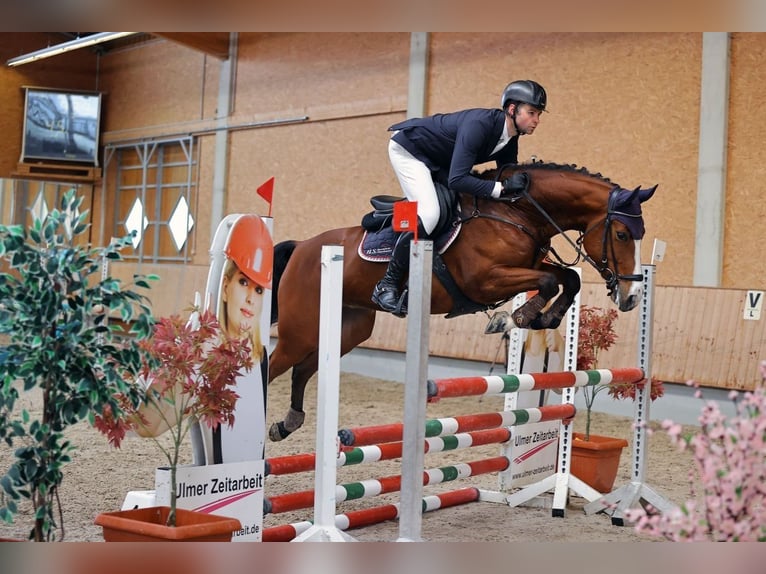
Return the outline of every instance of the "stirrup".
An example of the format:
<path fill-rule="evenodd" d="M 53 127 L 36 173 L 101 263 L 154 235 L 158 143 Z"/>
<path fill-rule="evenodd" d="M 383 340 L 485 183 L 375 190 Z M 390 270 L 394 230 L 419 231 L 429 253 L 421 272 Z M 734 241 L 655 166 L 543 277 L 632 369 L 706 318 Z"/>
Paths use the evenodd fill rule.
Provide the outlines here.
<path fill-rule="evenodd" d="M 405 287 L 402 292 L 400 297 L 399 297 L 395 311 L 392 311 L 392 314 L 398 317 L 403 318 L 407 316 L 408 312 L 408 288 Z"/>
<path fill-rule="evenodd" d="M 389 289 L 382 289 L 376 284 L 371 299 L 381 310 L 389 312 L 398 317 L 405 317 L 407 314 L 407 300 L 408 290 L 406 287 L 401 294 L 397 297 L 395 305 L 383 304 L 380 298 L 381 294 L 392 291 Z M 393 294 L 397 294 L 395 290 Z"/>

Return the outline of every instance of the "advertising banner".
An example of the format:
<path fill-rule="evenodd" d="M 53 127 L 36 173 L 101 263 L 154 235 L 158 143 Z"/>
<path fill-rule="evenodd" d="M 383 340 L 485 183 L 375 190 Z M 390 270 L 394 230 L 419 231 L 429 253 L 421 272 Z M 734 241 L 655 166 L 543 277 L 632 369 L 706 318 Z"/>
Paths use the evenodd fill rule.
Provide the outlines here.
<path fill-rule="evenodd" d="M 263 525 L 263 504 L 264 460 L 197 466 L 183 466 L 178 468 L 176 478 L 178 508 L 199 511 L 238 519 L 242 526 L 241 530 L 233 533 L 232 541 L 261 541 Z M 166 468 L 158 468 L 155 477 L 155 504 L 160 505 L 168 505 L 170 501 L 170 470 Z"/>
<path fill-rule="evenodd" d="M 556 420 L 511 427 L 511 440 L 504 446 L 503 453 L 511 462 L 509 469 L 500 475 L 501 489 L 520 488 L 537 482 L 555 473 L 557 469 L 558 447 L 561 423 Z M 523 329 L 514 329 L 512 339 L 513 343 L 509 349 L 508 374 L 525 373 L 560 372 L 566 370 L 564 363 L 566 341 L 558 329 L 531 330 Z M 560 395 L 553 391 L 523 391 L 508 394 L 506 398 L 506 409 L 529 409 L 560 402 Z M 513 302 L 519 306 L 525 301 L 528 294 L 522 294 Z"/>

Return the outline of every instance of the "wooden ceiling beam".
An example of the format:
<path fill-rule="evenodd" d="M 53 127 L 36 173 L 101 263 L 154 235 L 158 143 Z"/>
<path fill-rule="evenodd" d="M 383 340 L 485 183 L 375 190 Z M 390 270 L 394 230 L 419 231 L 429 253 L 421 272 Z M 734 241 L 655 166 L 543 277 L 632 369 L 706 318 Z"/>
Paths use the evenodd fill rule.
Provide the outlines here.
<path fill-rule="evenodd" d="M 154 35 L 208 54 L 222 60 L 226 60 L 229 55 L 229 32 L 152 32 L 150 33 Z"/>

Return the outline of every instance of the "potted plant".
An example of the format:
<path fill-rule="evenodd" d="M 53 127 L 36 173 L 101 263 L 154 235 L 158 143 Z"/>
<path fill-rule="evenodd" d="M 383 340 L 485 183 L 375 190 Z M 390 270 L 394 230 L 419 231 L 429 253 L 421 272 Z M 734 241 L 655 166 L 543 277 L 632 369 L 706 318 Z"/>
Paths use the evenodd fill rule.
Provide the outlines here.
<path fill-rule="evenodd" d="M 176 472 L 180 461 L 180 449 L 192 426 L 197 423 L 214 428 L 220 424 L 233 425 L 237 395 L 234 389 L 241 371 L 252 369 L 253 362 L 249 339 L 230 336 L 222 330 L 213 312 L 193 312 L 194 321 L 185 321 L 177 315 L 160 319 L 154 327 L 153 335 L 139 343 L 146 358 L 140 379 L 147 382 L 145 400 L 138 405 L 126 399 L 119 407 L 131 416 L 115 418 L 108 408 L 96 419 L 95 426 L 103 432 L 114 446 L 119 447 L 129 429 L 151 439 L 165 457 L 170 473 L 170 506 L 102 513 L 95 522 L 103 527 L 105 539 L 124 539 L 120 532 L 127 530 L 138 534 L 140 540 L 152 538 L 185 539 L 187 530 L 192 540 L 202 540 L 201 530 L 205 530 L 205 540 L 230 540 L 232 532 L 241 528 L 239 520 L 177 508 Z M 172 433 L 169 446 L 156 438 L 165 431 Z"/>
<path fill-rule="evenodd" d="M 610 492 L 617 474 L 622 449 L 629 445 L 625 439 L 592 434 L 591 430 L 592 410 L 596 395 L 605 389 L 615 399 L 635 399 L 636 391 L 636 384 L 630 383 L 594 384 L 582 387 L 586 411 L 585 433 L 573 433 L 571 468 L 573 474 L 601 493 Z M 617 339 L 614 323 L 618 315 L 617 311 L 582 305 L 580 311 L 578 339 L 577 370 L 598 369 L 599 352 L 610 349 Z M 652 377 L 650 392 L 651 401 L 665 393 L 662 382 Z"/>
<path fill-rule="evenodd" d="M 0 277 L 0 335 L 3 339 L 0 349 L 0 439 L 13 450 L 12 463 L 0 474 L 0 519 L 12 524 L 24 499 L 30 501 L 33 512 L 33 523 L 27 538 L 36 541 L 63 540 L 65 532 L 59 492 L 71 451 L 77 448 L 64 436 L 67 428 L 109 408 L 118 420 L 123 414 L 117 395 L 137 401 L 138 393 L 126 381 L 132 380 L 141 367 L 138 341 L 150 332 L 151 316 L 146 297 L 131 288 L 148 288 L 147 277 L 136 275 L 132 286 L 124 286 L 116 279 L 101 276 L 105 261 L 121 259 L 120 251 L 131 244 L 131 236 L 116 240 L 102 248 L 92 248 L 86 245 L 87 212 L 79 213 L 82 202 L 71 189 L 62 196 L 59 207 L 40 218 L 34 218 L 32 225 L 0 225 L 0 257 L 3 267 Z M 20 408 L 17 403 L 22 393 L 38 393 L 43 404 L 38 412 Z M 117 316 L 122 321 L 109 323 L 109 316 Z"/>

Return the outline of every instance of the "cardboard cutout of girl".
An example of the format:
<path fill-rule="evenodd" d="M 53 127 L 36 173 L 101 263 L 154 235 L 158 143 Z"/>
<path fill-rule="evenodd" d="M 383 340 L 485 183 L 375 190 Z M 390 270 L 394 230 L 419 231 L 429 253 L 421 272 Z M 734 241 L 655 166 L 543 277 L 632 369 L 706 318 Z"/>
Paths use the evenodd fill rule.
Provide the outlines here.
<path fill-rule="evenodd" d="M 266 346 L 269 332 L 273 254 L 273 243 L 270 232 L 259 215 L 249 214 L 239 216 L 231 225 L 223 252 L 226 258 L 220 277 L 216 314 L 222 329 L 230 336 L 249 338 L 255 364 L 251 371 L 243 373 L 237 380 L 236 391 L 239 396 L 234 414 L 235 420 L 233 427 L 220 425 L 214 430 L 199 424 L 204 453 L 195 448 L 195 455 L 204 454 L 204 461 L 196 460 L 196 464 L 213 464 L 263 459 L 266 433 L 266 393 L 268 377 L 268 354 Z"/>
<path fill-rule="evenodd" d="M 263 460 L 266 430 L 266 393 L 268 377 L 268 354 L 265 345 L 269 334 L 273 259 L 273 243 L 269 229 L 259 215 L 228 215 L 220 224 L 211 249 L 212 260 L 208 278 L 207 292 L 217 298 L 216 315 L 222 328 L 229 336 L 249 337 L 255 367 L 237 377 L 236 391 L 239 396 L 234 413 L 234 426 L 220 425 L 214 430 L 195 421 L 190 431 L 194 465 Z M 157 437 L 166 431 L 174 423 L 175 410 L 167 404 L 160 413 L 154 405 L 140 409 L 146 423 L 135 431 L 142 437 Z"/>

